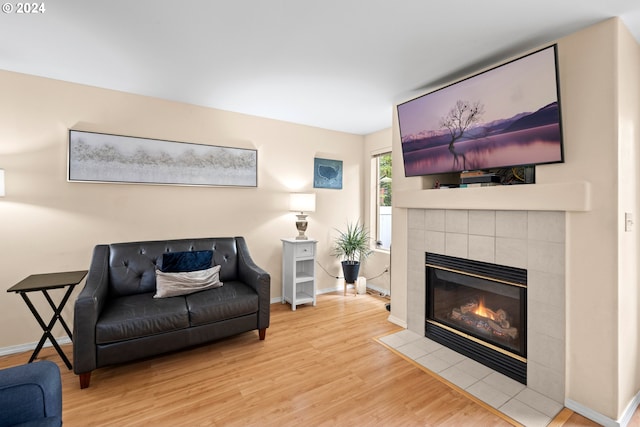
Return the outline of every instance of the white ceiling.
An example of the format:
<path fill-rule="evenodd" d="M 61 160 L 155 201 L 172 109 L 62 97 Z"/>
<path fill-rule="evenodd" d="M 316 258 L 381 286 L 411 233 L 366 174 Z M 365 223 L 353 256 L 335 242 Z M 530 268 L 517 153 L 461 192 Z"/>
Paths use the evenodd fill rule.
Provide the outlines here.
<path fill-rule="evenodd" d="M 46 12 L 39 14 L 0 13 L 0 69 L 41 76 L 352 133 L 365 134 L 391 126 L 392 105 L 414 91 L 455 78 L 549 42 L 610 17 L 619 16 L 640 43 L 640 0 L 538 0 L 534 1 L 494 0 L 155 0 L 42 0 Z"/>

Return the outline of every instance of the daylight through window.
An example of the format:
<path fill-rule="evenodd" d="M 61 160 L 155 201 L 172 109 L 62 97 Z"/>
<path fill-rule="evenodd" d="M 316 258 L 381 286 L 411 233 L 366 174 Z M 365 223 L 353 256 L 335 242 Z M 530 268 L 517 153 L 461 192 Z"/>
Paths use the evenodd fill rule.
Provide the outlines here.
<path fill-rule="evenodd" d="M 389 250 L 391 245 L 392 215 L 392 157 L 391 152 L 387 152 L 375 156 L 377 174 L 376 209 L 376 246 L 378 249 Z"/>

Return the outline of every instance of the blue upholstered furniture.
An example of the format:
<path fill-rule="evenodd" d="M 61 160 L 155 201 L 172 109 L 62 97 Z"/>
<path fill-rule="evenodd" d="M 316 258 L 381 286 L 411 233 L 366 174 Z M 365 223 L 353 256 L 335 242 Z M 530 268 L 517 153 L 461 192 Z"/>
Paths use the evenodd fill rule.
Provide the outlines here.
<path fill-rule="evenodd" d="M 40 361 L 0 370 L 0 427 L 20 425 L 22 427 L 58 427 L 62 425 L 62 393 L 60 373 L 58 366 L 54 363 L 49 361 Z"/>

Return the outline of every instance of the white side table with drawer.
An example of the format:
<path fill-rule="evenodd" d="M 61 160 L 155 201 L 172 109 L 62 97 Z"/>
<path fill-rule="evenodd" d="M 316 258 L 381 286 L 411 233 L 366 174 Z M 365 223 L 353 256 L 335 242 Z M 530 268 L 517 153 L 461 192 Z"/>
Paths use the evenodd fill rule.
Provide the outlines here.
<path fill-rule="evenodd" d="M 316 240 L 299 240 L 292 238 L 285 239 L 281 239 L 283 243 L 282 264 L 282 303 L 289 302 L 293 311 L 295 311 L 298 305 L 310 303 L 316 307 L 316 289 L 315 272 Z"/>

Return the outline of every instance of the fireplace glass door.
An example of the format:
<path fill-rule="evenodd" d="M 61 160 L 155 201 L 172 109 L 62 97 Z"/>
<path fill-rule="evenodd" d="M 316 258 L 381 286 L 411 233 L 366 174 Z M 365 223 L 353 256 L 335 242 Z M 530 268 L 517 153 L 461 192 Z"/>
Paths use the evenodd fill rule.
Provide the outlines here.
<path fill-rule="evenodd" d="M 524 300 L 526 288 L 503 283 L 456 272 L 431 267 L 428 279 L 429 301 L 427 318 L 434 321 L 526 358 L 525 341 L 526 328 L 524 329 L 525 313 Z"/>
<path fill-rule="evenodd" d="M 526 385 L 527 283 L 527 271 L 523 269 L 430 253 L 426 253 L 426 305 L 425 336 L 494 369 Z"/>

